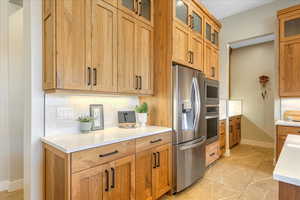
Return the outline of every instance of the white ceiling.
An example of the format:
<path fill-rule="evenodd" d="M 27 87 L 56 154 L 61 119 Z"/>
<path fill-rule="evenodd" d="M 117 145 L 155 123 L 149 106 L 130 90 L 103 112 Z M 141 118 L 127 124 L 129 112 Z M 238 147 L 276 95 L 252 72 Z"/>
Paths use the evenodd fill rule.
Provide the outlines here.
<path fill-rule="evenodd" d="M 216 18 L 221 19 L 248 10 L 276 1 L 277 0 L 198 0 L 202 3 L 203 3 L 206 7 Z"/>

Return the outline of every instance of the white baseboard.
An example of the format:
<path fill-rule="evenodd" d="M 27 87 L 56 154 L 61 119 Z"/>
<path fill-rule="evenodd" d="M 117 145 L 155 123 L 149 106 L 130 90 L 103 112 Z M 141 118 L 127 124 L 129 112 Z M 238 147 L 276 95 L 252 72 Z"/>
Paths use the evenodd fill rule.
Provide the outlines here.
<path fill-rule="evenodd" d="M 241 140 L 241 144 L 244 144 L 256 146 L 267 148 L 274 148 L 275 146 L 275 144 L 271 142 L 265 142 L 253 140 L 243 139 Z"/>
<path fill-rule="evenodd" d="M 13 182 L 5 181 L 1 181 L 0 184 L 0 192 L 3 191 L 5 191 L 12 192 L 23 188 L 23 179 L 18 179 L 20 180 L 12 181 Z"/>
<path fill-rule="evenodd" d="M 9 185 L 9 181 L 1 181 L 0 184 L 0 192 L 3 191 L 8 190 Z"/>
<path fill-rule="evenodd" d="M 23 189 L 23 179 L 21 179 L 11 182 L 10 183 L 8 188 L 8 192 L 12 192 L 18 190 Z"/>

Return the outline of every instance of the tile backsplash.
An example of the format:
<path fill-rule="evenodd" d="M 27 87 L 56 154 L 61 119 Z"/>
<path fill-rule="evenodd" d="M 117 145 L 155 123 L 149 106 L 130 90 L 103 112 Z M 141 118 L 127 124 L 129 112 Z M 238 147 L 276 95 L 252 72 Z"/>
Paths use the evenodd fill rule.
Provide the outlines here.
<path fill-rule="evenodd" d="M 105 95 L 101 96 L 76 96 L 72 95 L 52 94 L 47 94 L 45 97 L 45 136 L 51 136 L 59 134 L 75 134 L 79 133 L 79 124 L 77 118 L 82 115 L 89 115 L 89 104 L 103 104 L 104 110 L 104 128 L 114 127 L 118 125 L 117 111 L 122 111 L 133 110 L 135 106 L 139 104 L 138 96 L 109 96 Z"/>
<path fill-rule="evenodd" d="M 300 98 L 281 98 L 281 119 L 283 119 L 284 112 L 290 110 L 296 111 L 300 111 Z"/>

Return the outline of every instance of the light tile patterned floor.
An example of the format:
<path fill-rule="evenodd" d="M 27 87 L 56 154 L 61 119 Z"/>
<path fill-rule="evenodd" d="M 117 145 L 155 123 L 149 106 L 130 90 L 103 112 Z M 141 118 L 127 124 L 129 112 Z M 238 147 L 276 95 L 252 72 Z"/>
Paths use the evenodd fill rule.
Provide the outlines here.
<path fill-rule="evenodd" d="M 19 191 L 11 192 L 12 193 L 4 192 L 0 192 L 0 200 L 23 200 L 23 190 L 17 190 Z"/>
<path fill-rule="evenodd" d="M 184 191 L 174 196 L 164 196 L 161 200 L 278 200 L 278 183 L 272 179 L 272 173 L 274 168 L 273 163 L 273 149 L 268 149 L 245 145 L 240 145 L 232 149 L 230 157 L 222 158 L 214 165 L 208 169 L 203 179 Z"/>

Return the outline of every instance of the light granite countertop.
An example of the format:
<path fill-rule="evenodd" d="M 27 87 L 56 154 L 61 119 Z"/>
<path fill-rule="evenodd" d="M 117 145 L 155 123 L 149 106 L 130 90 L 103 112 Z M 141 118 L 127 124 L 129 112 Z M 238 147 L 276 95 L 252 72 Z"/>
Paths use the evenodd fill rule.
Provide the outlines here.
<path fill-rule="evenodd" d="M 92 148 L 98 147 L 106 145 L 139 138 L 149 136 L 166 132 L 172 131 L 172 128 L 153 126 L 149 126 L 145 127 L 141 127 L 132 129 L 125 129 L 116 127 L 114 128 L 108 128 L 104 130 L 92 132 L 85 134 L 71 134 L 43 137 L 41 138 L 42 142 L 43 142 L 56 148 L 63 152 L 67 153 L 71 153 Z"/>
<path fill-rule="evenodd" d="M 280 155 L 273 173 L 273 178 L 276 180 L 290 184 L 298 186 L 300 186 L 300 156 L 300 136 L 298 135 L 288 135 Z"/>
<path fill-rule="evenodd" d="M 274 125 L 285 126 L 300 127 L 300 122 L 288 121 L 282 120 L 278 120 L 274 123 L 276 124 Z"/>

